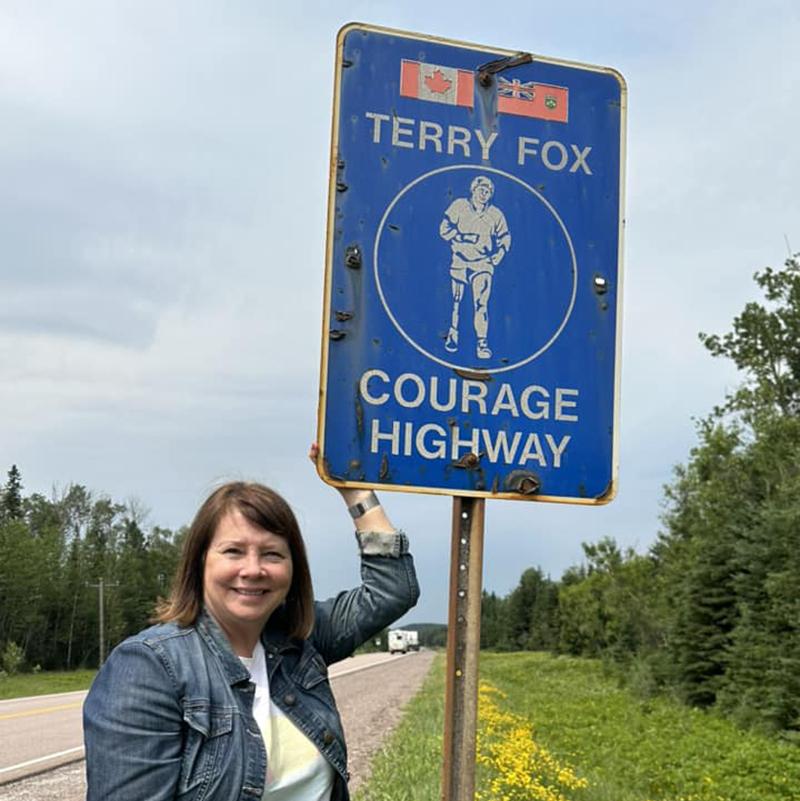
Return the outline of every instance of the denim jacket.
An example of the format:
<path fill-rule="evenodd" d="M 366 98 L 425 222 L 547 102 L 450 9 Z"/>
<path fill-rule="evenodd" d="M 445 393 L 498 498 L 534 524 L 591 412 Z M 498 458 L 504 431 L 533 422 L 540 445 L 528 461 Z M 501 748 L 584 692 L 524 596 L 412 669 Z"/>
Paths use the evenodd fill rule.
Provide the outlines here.
<path fill-rule="evenodd" d="M 84 729 L 88 793 L 86 801 L 261 801 L 268 761 L 259 728 L 252 715 L 254 688 L 248 672 L 213 619 L 204 610 L 193 625 L 158 624 L 126 640 L 115 649 L 95 679 L 84 706 Z M 342 726 L 328 680 L 327 665 L 349 656 L 354 649 L 414 606 L 420 592 L 405 534 L 357 533 L 361 555 L 361 586 L 315 605 L 315 625 L 308 640 L 291 639 L 268 624 L 262 632 L 272 701 L 309 737 L 333 767 L 335 775 L 331 801 L 347 801 L 347 758 Z"/>

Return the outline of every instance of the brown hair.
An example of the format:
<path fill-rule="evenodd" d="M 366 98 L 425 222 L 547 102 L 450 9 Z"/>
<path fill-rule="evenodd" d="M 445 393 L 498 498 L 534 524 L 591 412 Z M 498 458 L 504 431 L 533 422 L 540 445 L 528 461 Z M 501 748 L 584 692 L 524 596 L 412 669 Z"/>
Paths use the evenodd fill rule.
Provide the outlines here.
<path fill-rule="evenodd" d="M 309 567 L 302 536 L 296 519 L 288 503 L 275 491 L 259 483 L 238 481 L 224 484 L 213 492 L 199 509 L 187 533 L 169 597 L 158 602 L 154 622 L 176 622 L 184 626 L 192 625 L 196 620 L 203 605 L 203 580 L 205 556 L 220 521 L 231 510 L 238 510 L 251 524 L 285 538 L 290 548 L 293 571 L 291 584 L 283 608 L 273 613 L 282 617 L 288 636 L 307 638 L 313 625 L 313 593 Z"/>

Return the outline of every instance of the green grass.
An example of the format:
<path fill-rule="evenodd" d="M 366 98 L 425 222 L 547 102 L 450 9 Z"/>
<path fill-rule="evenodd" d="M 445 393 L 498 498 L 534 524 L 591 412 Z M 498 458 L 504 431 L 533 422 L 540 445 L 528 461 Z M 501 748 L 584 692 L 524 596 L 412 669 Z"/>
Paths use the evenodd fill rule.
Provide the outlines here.
<path fill-rule="evenodd" d="M 508 693 L 508 706 L 533 721 L 538 739 L 557 755 L 572 764 L 589 780 L 590 790 L 581 796 L 589 801 L 674 801 L 681 798 L 702 801 L 774 801 L 800 798 L 800 748 L 739 730 L 732 722 L 664 699 L 638 700 L 604 676 L 598 662 L 537 654 L 524 653 L 507 655 L 485 654 L 481 661 L 482 677 Z"/>
<path fill-rule="evenodd" d="M 46 671 L 33 674 L 17 674 L 0 678 L 0 699 L 5 699 L 65 692 L 88 689 L 97 671 L 93 670 L 79 670 L 75 671 L 52 672 Z"/>
<path fill-rule="evenodd" d="M 370 781 L 358 789 L 353 797 L 353 801 L 440 801 L 441 751 L 444 722 L 444 655 L 438 655 L 428 676 L 421 689 L 406 707 L 405 715 L 389 740 L 373 760 Z"/>
<path fill-rule="evenodd" d="M 589 787 L 573 794 L 579 801 L 800 801 L 800 747 L 743 731 L 727 720 L 662 699 L 640 701 L 605 676 L 598 662 L 530 653 L 503 654 L 484 653 L 481 657 L 481 678 L 507 694 L 500 706 L 533 722 L 536 740 L 589 781 Z M 357 793 L 355 801 L 438 801 L 443 721 L 443 663 L 440 659 L 388 744 L 374 761 L 372 779 Z"/>

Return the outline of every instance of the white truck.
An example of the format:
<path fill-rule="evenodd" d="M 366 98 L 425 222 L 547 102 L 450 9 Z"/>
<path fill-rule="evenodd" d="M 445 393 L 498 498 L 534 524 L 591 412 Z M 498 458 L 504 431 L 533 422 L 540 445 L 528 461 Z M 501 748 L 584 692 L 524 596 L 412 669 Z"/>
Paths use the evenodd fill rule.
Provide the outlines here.
<path fill-rule="evenodd" d="M 388 649 L 390 654 L 402 653 L 404 654 L 411 650 L 419 650 L 419 636 L 417 631 L 395 629 L 388 632 Z"/>
<path fill-rule="evenodd" d="M 405 654 L 409 649 L 406 630 L 395 629 L 388 632 L 388 649 L 390 654 L 400 653 Z"/>

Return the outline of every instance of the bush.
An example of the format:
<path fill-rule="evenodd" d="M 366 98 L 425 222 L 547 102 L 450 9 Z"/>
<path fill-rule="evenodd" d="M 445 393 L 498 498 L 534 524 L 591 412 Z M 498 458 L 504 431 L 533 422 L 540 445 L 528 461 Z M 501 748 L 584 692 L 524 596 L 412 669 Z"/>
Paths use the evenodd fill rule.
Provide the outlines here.
<path fill-rule="evenodd" d="M 25 656 L 22 648 L 13 641 L 9 641 L 0 656 L 0 663 L 5 674 L 12 676 L 18 673 L 24 661 Z"/>

